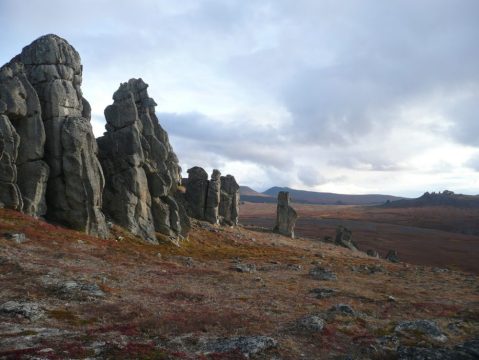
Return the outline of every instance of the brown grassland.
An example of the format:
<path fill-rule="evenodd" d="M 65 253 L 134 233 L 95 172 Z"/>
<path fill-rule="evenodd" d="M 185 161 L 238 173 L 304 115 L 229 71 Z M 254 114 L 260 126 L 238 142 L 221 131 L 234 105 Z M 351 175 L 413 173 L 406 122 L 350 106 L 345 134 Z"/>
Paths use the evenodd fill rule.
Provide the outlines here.
<path fill-rule="evenodd" d="M 479 273 L 479 209 L 465 209 L 450 207 L 388 208 L 365 206 L 334 206 L 293 204 L 299 215 L 296 225 L 296 235 L 318 240 L 331 235 L 334 239 L 336 226 L 341 224 L 351 229 L 353 233 L 353 239 L 358 245 L 361 250 L 376 249 L 382 257 L 391 249 L 397 250 L 401 259 L 409 263 L 421 265 L 449 267 Z M 275 204 L 244 203 L 241 207 L 242 224 L 270 227 L 274 225 L 276 208 Z"/>
<path fill-rule="evenodd" d="M 455 265 L 451 271 L 439 272 L 424 265 L 395 264 L 307 238 L 289 239 L 256 226 L 228 228 L 215 227 L 195 221 L 190 237 L 178 247 L 168 243 L 157 245 L 145 244 L 122 229 L 114 226 L 112 239 L 103 240 L 42 222 L 14 211 L 0 209 L 0 233 L 23 232 L 29 240 L 19 244 L 0 236 L 0 304 L 12 300 L 39 304 L 45 315 L 36 321 L 0 312 L 0 359 L 64 359 L 68 358 L 153 359 L 243 359 L 239 352 L 201 354 L 194 350 L 197 339 L 249 335 L 266 335 L 277 340 L 279 346 L 252 357 L 259 359 L 331 359 L 346 354 L 359 359 L 394 359 L 394 353 L 378 343 L 397 336 L 403 346 L 453 346 L 479 335 L 479 282 L 476 275 L 458 269 L 476 271 L 475 266 L 465 260 L 466 247 L 457 246 L 464 260 L 462 266 L 455 253 L 447 257 Z M 419 246 L 409 251 L 397 244 L 404 239 L 390 230 L 383 230 L 379 219 L 376 228 L 368 231 L 353 229 L 354 238 L 361 244 L 381 249 L 397 248 L 401 257 L 415 263 L 436 265 L 435 260 L 424 261 L 425 255 L 417 259 L 412 254 Z M 400 320 L 431 319 L 436 321 L 448 339 L 440 343 L 419 333 L 395 334 L 394 327 Z M 44 284 L 44 277 L 97 285 L 105 295 L 101 297 L 62 293 Z M 326 327 L 319 333 L 296 331 L 297 319 L 317 313 L 326 319 Z M 269 222 L 271 209 L 257 207 L 254 211 L 245 204 L 242 223 Z M 308 275 L 310 269 L 319 264 L 332 270 L 338 276 L 336 281 L 317 281 Z M 328 308 L 341 303 L 350 305 L 360 316 L 328 316 Z M 332 234 L 333 225 L 315 230 L 300 223 L 297 232 L 309 237 L 316 231 L 322 235 Z M 309 291 L 319 287 L 335 288 L 338 292 L 330 298 L 318 299 Z M 442 241 L 436 257 L 447 251 L 448 239 L 437 230 L 427 244 L 432 247 L 434 239 Z M 475 242 L 468 255 L 477 258 L 478 237 L 455 234 L 460 240 Z M 256 265 L 256 271 L 249 273 L 234 271 L 237 263 Z M 358 270 L 367 266 L 376 266 L 382 270 L 373 274 Z M 320 214 L 325 219 L 337 217 L 335 210 L 330 215 Z"/>

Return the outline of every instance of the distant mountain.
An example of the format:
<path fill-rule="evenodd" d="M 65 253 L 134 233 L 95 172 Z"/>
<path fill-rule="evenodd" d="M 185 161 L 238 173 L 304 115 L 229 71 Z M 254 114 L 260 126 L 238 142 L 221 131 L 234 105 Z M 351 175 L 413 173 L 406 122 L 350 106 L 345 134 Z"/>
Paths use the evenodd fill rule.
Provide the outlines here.
<path fill-rule="evenodd" d="M 254 190 L 247 186 L 240 186 L 240 197 L 241 201 L 245 201 L 257 203 L 273 203 L 277 201 L 276 198 L 266 194 L 260 193 Z"/>
<path fill-rule="evenodd" d="M 434 192 L 431 193 L 427 192 L 420 197 L 415 199 L 403 199 L 401 200 L 388 202 L 383 205 L 385 207 L 399 208 L 412 207 L 441 206 L 450 206 L 464 208 L 479 208 L 479 195 L 472 195 L 456 194 L 452 191 L 444 190 L 446 191 L 436 193 Z"/>
<path fill-rule="evenodd" d="M 248 187 L 240 187 L 241 200 L 252 202 L 276 202 L 277 194 L 281 191 L 288 191 L 290 194 L 293 202 L 308 204 L 335 205 L 373 205 L 382 204 L 389 200 L 390 201 L 399 200 L 404 198 L 387 195 L 372 194 L 364 195 L 351 195 L 308 191 L 292 189 L 287 187 L 273 187 L 262 193 L 257 192 Z"/>

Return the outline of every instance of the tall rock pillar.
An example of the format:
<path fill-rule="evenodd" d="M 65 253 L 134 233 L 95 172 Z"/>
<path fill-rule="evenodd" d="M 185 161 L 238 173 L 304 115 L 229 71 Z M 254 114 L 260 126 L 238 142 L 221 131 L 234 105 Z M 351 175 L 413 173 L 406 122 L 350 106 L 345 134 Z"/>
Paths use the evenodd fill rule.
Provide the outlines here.
<path fill-rule="evenodd" d="M 141 79 L 130 79 L 127 83 L 122 83 L 113 96 L 114 103 L 105 109 L 106 129 L 104 136 L 97 139 L 100 151 L 99 156 L 107 179 L 104 196 L 104 212 L 120 225 L 125 227 L 135 234 L 153 243 L 158 242 L 157 234 L 176 239 L 185 237 L 189 228 L 189 220 L 181 203 L 177 198 L 177 190 L 181 180 L 178 160 L 169 142 L 167 133 L 161 127 L 155 113 L 156 102 L 147 93 L 148 85 Z"/>
<path fill-rule="evenodd" d="M 294 238 L 294 227 L 298 216 L 296 212 L 290 205 L 290 196 L 289 192 L 284 192 L 282 191 L 278 193 L 277 214 L 276 219 L 276 223 L 273 231 L 280 233 L 280 234 Z"/>

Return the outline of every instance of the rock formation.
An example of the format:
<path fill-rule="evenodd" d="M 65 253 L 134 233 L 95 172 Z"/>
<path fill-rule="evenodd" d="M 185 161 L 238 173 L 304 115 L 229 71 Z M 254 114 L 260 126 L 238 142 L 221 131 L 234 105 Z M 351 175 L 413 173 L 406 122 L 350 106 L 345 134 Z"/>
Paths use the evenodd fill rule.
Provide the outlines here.
<path fill-rule="evenodd" d="M 233 226 L 237 225 L 239 221 L 239 204 L 240 198 L 239 187 L 233 175 L 221 176 L 221 194 L 220 199 L 219 210 L 220 222 Z"/>
<path fill-rule="evenodd" d="M 187 170 L 188 176 L 186 184 L 186 192 L 185 197 L 188 203 L 188 211 L 190 216 L 196 219 L 205 220 L 206 201 L 207 201 L 209 183 L 208 180 L 208 173 L 202 168 L 196 166 Z"/>
<path fill-rule="evenodd" d="M 186 193 L 185 198 L 188 204 L 188 211 L 190 216 L 199 220 L 205 220 L 213 224 L 237 225 L 239 216 L 239 186 L 232 175 L 222 176 L 218 170 L 214 169 L 210 181 L 205 170 L 200 167 L 194 167 L 188 170 L 189 177 L 183 181 L 186 188 Z"/>
<path fill-rule="evenodd" d="M 277 215 L 276 219 L 276 223 L 273 231 L 280 233 L 280 234 L 294 238 L 294 228 L 296 220 L 298 216 L 296 212 L 290 205 L 290 197 L 289 192 L 282 191 L 278 193 Z"/>
<path fill-rule="evenodd" d="M 23 203 L 20 191 L 17 184 L 17 172 L 16 163 L 20 138 L 6 115 L 0 115 L 0 207 L 5 207 L 17 210 L 21 210 L 23 206 Z M 0 113 L 5 107 L 5 103 L 0 101 Z"/>
<path fill-rule="evenodd" d="M 187 236 L 189 220 L 177 193 L 181 170 L 178 164 L 178 160 L 170 145 L 167 133 L 162 129 L 155 114 L 156 103 L 149 96 L 147 91 L 148 85 L 141 79 L 131 79 L 126 83 L 122 83 L 113 96 L 114 103 L 105 109 L 106 131 L 103 137 L 97 139 L 100 151 L 99 156 L 105 173 L 106 181 L 103 209 L 106 215 L 120 225 L 126 227 L 133 233 L 153 243 L 158 242 L 155 232 L 174 239 Z"/>
<path fill-rule="evenodd" d="M 372 249 L 368 249 L 366 252 L 368 256 L 376 258 L 379 258 L 379 254 L 376 250 Z"/>
<path fill-rule="evenodd" d="M 396 250 L 389 250 L 385 258 L 386 259 L 390 261 L 390 262 L 397 263 L 399 262 L 399 258 L 398 254 Z"/>
<path fill-rule="evenodd" d="M 9 156 L 11 162 L 15 161 L 18 174 L 17 186 L 23 199 L 20 208 L 27 213 L 37 216 L 45 215 L 50 219 L 57 221 L 77 230 L 100 236 L 106 236 L 108 232 L 103 214 L 101 210 L 104 181 L 101 168 L 97 158 L 97 147 L 90 123 L 90 106 L 81 93 L 82 67 L 79 54 L 67 41 L 55 35 L 46 35 L 36 40 L 0 70 L 0 97 L 4 104 L 2 122 L 6 124 L 5 117 L 9 119 L 20 139 L 18 147 L 18 156 L 15 160 Z M 11 131 L 7 131 L 8 125 L 2 125 L 7 151 L 11 151 L 14 136 Z M 10 184 L 14 183 L 15 176 L 10 176 Z M 12 186 L 9 193 L 13 194 Z"/>
<path fill-rule="evenodd" d="M 348 248 L 351 250 L 357 250 L 357 248 L 352 240 L 352 231 L 345 227 L 341 225 L 339 225 L 336 229 L 336 233 L 335 244 L 344 247 Z"/>
<path fill-rule="evenodd" d="M 16 193 L 14 197 L 21 200 L 21 204 L 11 205 L 5 205 L 34 216 L 41 216 L 46 213 L 45 194 L 49 170 L 47 165 L 42 159 L 44 155 L 45 132 L 41 115 L 41 108 L 36 92 L 28 80 L 24 71 L 23 63 L 11 63 L 0 68 L 0 100 L 4 105 L 0 105 L 0 113 L 4 113 L 7 118 L 2 120 L 6 139 L 13 139 L 8 133 L 6 122 L 8 121 L 18 136 L 16 150 L 18 156 L 13 159 L 11 154 L 6 156 L 12 161 L 12 166 L 16 168 L 15 172 L 3 172 L 3 177 L 7 174 L 16 175 Z M 12 194 L 13 188 L 6 192 Z"/>
<path fill-rule="evenodd" d="M 211 179 L 208 184 L 208 188 L 206 200 L 205 217 L 206 220 L 213 224 L 219 224 L 219 206 L 221 198 L 221 174 L 218 170 L 214 169 L 212 174 Z"/>

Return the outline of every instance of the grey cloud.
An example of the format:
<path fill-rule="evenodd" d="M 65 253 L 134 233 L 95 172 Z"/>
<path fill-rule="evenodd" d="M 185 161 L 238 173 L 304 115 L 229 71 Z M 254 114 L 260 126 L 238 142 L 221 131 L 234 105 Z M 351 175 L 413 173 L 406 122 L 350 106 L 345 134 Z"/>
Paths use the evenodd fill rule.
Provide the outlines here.
<path fill-rule="evenodd" d="M 255 76 L 248 81 L 259 83 L 265 80 L 268 87 L 291 113 L 294 122 L 292 128 L 299 141 L 326 144 L 347 144 L 370 132 L 373 125 L 382 123 L 386 132 L 388 122 L 398 120 L 393 116 L 384 117 L 384 111 L 395 112 L 410 100 L 442 90 L 448 94 L 470 84 L 479 82 L 477 67 L 479 48 L 472 46 L 479 38 L 479 27 L 475 15 L 479 10 L 479 3 L 472 1 L 458 2 L 446 1 L 397 1 L 387 2 L 367 1 L 359 3 L 351 1 L 335 6 L 330 2 L 323 2 L 318 5 L 307 1 L 294 8 L 283 1 L 277 11 L 280 18 L 290 25 L 287 29 L 293 29 L 293 34 L 280 33 L 277 47 L 273 50 L 261 50 L 261 57 L 265 52 L 275 54 L 271 61 L 259 60 L 257 55 L 243 56 L 231 61 L 232 71 L 245 69 L 239 76 Z M 257 62 L 263 75 L 254 70 Z M 450 114 L 452 121 L 458 115 Z"/>
<path fill-rule="evenodd" d="M 479 40 L 479 2 L 475 0 L 366 0 L 362 1 L 266 0 L 261 2 L 237 0 L 186 0 L 174 3 L 168 0 L 138 0 L 134 2 L 99 0 L 68 2 L 60 0 L 26 1 L 0 0 L 1 45 L 0 62 L 8 61 L 33 39 L 45 33 L 54 32 L 68 39 L 81 53 L 85 68 L 85 94 L 97 114 L 104 112 L 87 91 L 93 87 L 104 89 L 109 98 L 120 82 L 132 77 L 143 77 L 151 86 L 150 93 L 162 107 L 161 95 L 169 91 L 184 96 L 183 102 L 170 101 L 167 110 L 159 114 L 160 121 L 169 133 L 182 162 L 187 164 L 219 167 L 232 160 L 257 165 L 269 172 L 271 182 L 286 184 L 294 179 L 308 186 L 320 185 L 338 178 L 319 171 L 324 164 L 339 170 L 410 171 L 400 165 L 408 147 L 418 154 L 430 144 L 406 136 L 400 146 L 383 141 L 398 127 L 410 127 L 418 133 L 432 134 L 410 119 L 405 125 L 397 114 L 411 103 L 420 105 L 432 96 L 439 96 L 433 112 L 450 125 L 443 133 L 436 133 L 437 140 L 479 147 L 479 94 L 479 47 L 475 45 Z M 278 127 L 260 126 L 247 116 L 241 117 L 239 108 L 246 104 L 252 112 L 257 104 L 276 106 L 289 115 L 290 122 Z M 218 119 L 208 113 L 208 107 L 195 109 L 205 92 L 213 92 L 212 98 L 220 103 L 238 99 L 227 119 Z M 314 148 L 317 155 L 308 154 L 308 147 Z M 314 160 L 327 156 L 319 164 Z M 98 128 L 101 122 L 99 118 L 94 124 Z M 379 134 L 385 138 L 373 138 Z"/>
<path fill-rule="evenodd" d="M 318 173 L 317 169 L 311 166 L 307 166 L 303 167 L 298 168 L 298 179 L 305 185 L 309 187 L 312 187 L 324 184 L 328 182 L 328 181 L 325 177 Z"/>
<path fill-rule="evenodd" d="M 466 162 L 466 166 L 467 166 L 472 169 L 478 172 L 479 172 L 479 152 L 478 152 Z"/>
<path fill-rule="evenodd" d="M 219 154 L 226 159 L 248 161 L 281 169 L 291 167 L 293 161 L 285 161 L 285 158 L 291 158 L 287 155 L 291 150 L 285 146 L 281 139 L 283 135 L 271 127 L 262 127 L 249 123 L 239 121 L 225 122 L 218 121 L 200 113 L 186 113 L 182 114 L 170 113 L 158 113 L 159 121 L 171 135 L 179 139 L 177 146 L 181 149 L 183 139 L 189 140 L 190 147 L 195 142 L 198 150 L 215 154 Z M 182 155 L 188 158 L 188 153 Z"/>
<path fill-rule="evenodd" d="M 474 94 L 458 101 L 449 110 L 450 117 L 454 120 L 452 128 L 452 133 L 456 140 L 461 143 L 477 147 L 479 147 L 479 87 Z"/>

